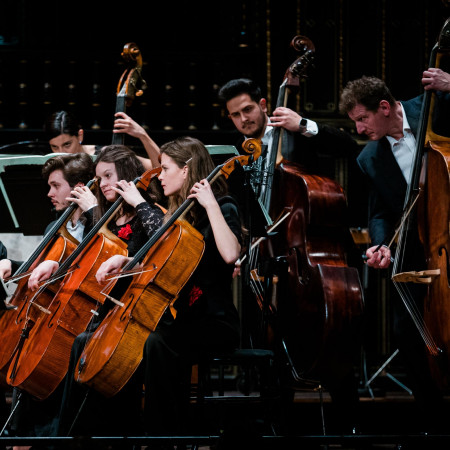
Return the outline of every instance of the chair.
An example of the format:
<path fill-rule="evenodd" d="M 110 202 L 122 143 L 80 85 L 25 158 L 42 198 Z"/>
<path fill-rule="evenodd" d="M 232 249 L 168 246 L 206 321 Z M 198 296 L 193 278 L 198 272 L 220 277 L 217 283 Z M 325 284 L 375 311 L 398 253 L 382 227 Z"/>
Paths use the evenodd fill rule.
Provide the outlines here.
<path fill-rule="evenodd" d="M 270 350 L 262 349 L 236 349 L 233 353 L 208 356 L 198 363 L 197 370 L 197 383 L 194 382 L 194 394 L 191 402 L 196 405 L 203 420 L 210 423 L 220 434 L 234 435 L 242 437 L 242 428 L 245 427 L 245 432 L 248 437 L 251 433 L 276 435 L 275 426 L 278 403 L 280 399 L 277 370 L 274 353 Z M 235 368 L 235 376 L 231 377 L 232 385 L 228 376 L 230 368 Z"/>

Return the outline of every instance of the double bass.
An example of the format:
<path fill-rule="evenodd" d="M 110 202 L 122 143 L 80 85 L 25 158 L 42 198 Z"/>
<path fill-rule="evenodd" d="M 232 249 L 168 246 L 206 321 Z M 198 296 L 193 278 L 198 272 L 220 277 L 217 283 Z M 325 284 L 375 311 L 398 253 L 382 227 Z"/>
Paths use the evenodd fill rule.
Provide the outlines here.
<path fill-rule="evenodd" d="M 150 333 L 154 331 L 166 309 L 172 307 L 182 288 L 189 279 L 200 261 L 204 250 L 203 236 L 182 217 L 193 204 L 194 199 L 187 199 L 123 269 L 123 275 L 127 275 L 131 269 L 142 260 L 142 266 L 134 276 L 132 282 L 119 303 L 111 310 L 90 339 L 81 355 L 75 370 L 75 379 L 80 383 L 86 384 L 107 397 L 117 394 L 132 376 L 142 360 L 144 344 Z M 237 156 L 216 167 L 207 179 L 211 184 L 219 176 L 228 177 L 237 165 L 248 165 L 258 158 L 261 150 L 258 141 L 252 139 L 245 142 L 244 150 L 250 155 Z"/>
<path fill-rule="evenodd" d="M 424 94 L 419 126 L 416 139 L 416 150 L 411 174 L 411 178 L 405 200 L 404 212 L 400 226 L 390 244 L 397 240 L 392 279 L 406 308 L 411 316 L 425 344 L 431 374 L 437 386 L 443 391 L 448 391 L 450 387 L 450 238 L 449 230 L 450 218 L 450 134 L 448 125 L 450 118 L 450 95 L 427 90 Z M 410 243 L 407 232 L 411 222 L 416 215 L 419 235 L 425 254 L 425 270 L 404 271 L 404 256 Z M 438 40 L 431 53 L 429 67 L 435 67 L 450 72 L 450 19 L 447 19 L 440 32 Z M 407 283 L 415 283 L 424 286 L 426 291 L 423 312 L 417 309 Z"/>
<path fill-rule="evenodd" d="M 270 323 L 282 356 L 287 361 L 294 382 L 316 383 L 345 377 L 353 367 L 355 350 L 363 308 L 361 286 L 357 269 L 347 266 L 345 241 L 350 232 L 346 221 L 347 205 L 345 194 L 341 186 L 332 179 L 307 172 L 301 165 L 287 160 L 282 156 L 286 147 L 294 145 L 293 137 L 283 129 L 275 128 L 271 147 L 265 167 L 264 184 L 260 199 L 277 227 L 276 233 L 272 233 L 263 241 L 259 251 L 262 259 L 275 261 L 277 279 L 275 300 L 270 300 L 271 316 Z M 288 105 L 289 95 L 298 91 L 300 77 L 304 76 L 313 59 L 315 48 L 309 37 L 295 36 L 290 45 L 302 55 L 288 67 L 280 88 L 276 107 Z M 264 280 L 268 275 L 259 274 Z M 276 217 L 282 219 L 278 225 Z"/>

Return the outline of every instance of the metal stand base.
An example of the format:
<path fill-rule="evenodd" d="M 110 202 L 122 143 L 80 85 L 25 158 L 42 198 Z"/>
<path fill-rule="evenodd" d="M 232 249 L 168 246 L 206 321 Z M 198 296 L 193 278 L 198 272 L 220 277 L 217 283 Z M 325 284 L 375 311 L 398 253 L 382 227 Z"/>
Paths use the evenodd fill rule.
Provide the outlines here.
<path fill-rule="evenodd" d="M 369 391 L 373 399 L 373 393 L 370 387 L 370 385 L 376 378 L 378 376 L 384 371 L 384 376 L 386 376 L 393 381 L 400 387 L 406 391 L 410 395 L 412 395 L 412 391 L 406 386 L 397 379 L 391 374 L 383 370 L 393 359 L 399 352 L 399 349 L 396 349 L 389 358 L 386 359 L 386 360 L 365 384 L 365 386 Z"/>

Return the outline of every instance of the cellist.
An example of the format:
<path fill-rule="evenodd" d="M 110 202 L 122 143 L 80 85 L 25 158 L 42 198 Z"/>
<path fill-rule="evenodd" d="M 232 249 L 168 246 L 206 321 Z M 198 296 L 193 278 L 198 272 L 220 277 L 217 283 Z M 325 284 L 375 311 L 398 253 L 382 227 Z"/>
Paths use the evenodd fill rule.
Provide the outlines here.
<path fill-rule="evenodd" d="M 42 175 L 49 185 L 49 189 L 48 196 L 56 213 L 60 213 L 70 204 L 71 200 L 67 199 L 71 196 L 71 191 L 78 188 L 81 191 L 88 190 L 85 186 L 94 176 L 94 164 L 91 157 L 82 153 L 74 155 L 69 154 L 56 156 L 46 161 L 42 168 Z M 93 219 L 93 207 L 97 205 L 97 201 L 92 193 L 86 194 L 83 202 L 78 210 L 76 210 L 67 224 L 67 229 L 72 236 L 80 242 L 84 234 L 88 231 Z M 0 274 L 4 278 L 9 277 L 20 264 L 16 261 L 4 259 L 0 261 Z M 44 235 L 51 228 L 54 222 L 52 222 L 45 228 Z"/>
<path fill-rule="evenodd" d="M 423 95 L 404 102 L 397 101 L 383 81 L 376 77 L 364 77 L 348 82 L 341 95 L 340 104 L 340 111 L 347 114 L 355 122 L 358 133 L 366 135 L 370 140 L 356 160 L 369 185 L 369 229 L 372 245 L 366 252 L 368 266 L 377 269 L 385 269 L 390 267 L 393 254 L 387 244 L 394 235 L 403 213 L 404 203 L 416 146 L 416 136 L 420 115 Z M 427 363 L 424 343 L 408 312 L 398 297 L 394 297 L 393 305 L 394 325 L 394 336 L 401 360 L 406 370 L 407 382 L 423 415 L 424 431 L 433 431 L 432 426 L 437 425 L 441 409 L 442 395 L 432 381 Z M 423 250 L 418 234 L 417 223 L 414 219 L 413 226 L 407 230 L 407 245 L 404 260 L 407 264 L 403 270 L 422 270 L 425 266 Z M 437 68 L 430 68 L 423 73 L 422 82 L 426 89 L 436 89 L 444 92 L 444 101 L 450 101 L 450 75 Z M 424 285 L 408 283 L 408 288 L 412 294 L 412 299 L 419 311 L 423 312 Z M 446 117 L 447 125 L 450 117 Z"/>
<path fill-rule="evenodd" d="M 163 213 L 160 207 L 156 206 L 157 194 L 155 188 L 151 186 L 146 193 L 140 193 L 132 181 L 144 173 L 144 168 L 132 150 L 122 145 L 111 145 L 103 148 L 95 160 L 95 173 L 98 180 L 99 190 L 97 197 L 98 206 L 94 212 L 94 221 L 98 220 L 120 196 L 124 198 L 124 202 L 108 225 L 109 230 L 125 242 L 127 246 L 129 255 L 133 255 L 162 224 Z M 72 347 L 72 352 L 68 372 L 64 382 L 60 385 L 63 389 L 62 396 L 57 410 L 61 410 L 61 434 L 65 435 L 70 428 L 81 404 L 87 393 L 83 386 L 74 385 L 72 365 L 77 362 L 77 356 L 82 350 L 86 341 L 99 324 L 113 303 L 107 299 L 92 320 L 88 327 L 88 331 L 76 337 Z M 47 260 L 40 264 L 33 272 L 30 277 L 29 284 L 30 289 L 34 290 L 38 288 L 40 283 L 50 277 L 58 268 L 58 262 Z M 103 413 L 104 423 L 100 420 L 94 421 L 92 416 L 82 423 L 93 427 L 97 432 L 102 433 L 102 425 L 113 428 L 115 432 L 121 433 L 121 429 L 116 424 L 108 423 L 108 416 Z M 60 426 L 59 416 L 55 418 L 49 435 L 56 435 Z M 80 201 L 84 194 L 82 192 L 72 191 L 72 196 Z M 113 413 L 113 402 L 104 406 L 105 411 Z M 94 418 L 99 419 L 93 407 L 85 409 L 94 414 Z M 94 399 L 91 405 L 99 405 L 103 407 L 103 403 Z M 113 289 L 111 296 L 117 295 Z"/>
<path fill-rule="evenodd" d="M 185 136 L 165 144 L 161 148 L 161 173 L 159 177 L 165 194 L 169 201 L 166 219 L 188 198 L 196 199 L 187 219 L 204 236 L 205 248 L 201 261 L 175 302 L 174 309 L 167 308 L 155 331 L 150 334 L 145 343 L 142 367 L 145 389 L 144 426 L 146 432 L 152 435 L 171 435 L 187 432 L 186 428 L 189 398 L 191 367 L 201 356 L 213 352 L 227 352 L 239 347 L 240 331 L 240 322 L 237 310 L 233 303 L 231 285 L 234 264 L 240 255 L 242 238 L 241 220 L 238 208 L 233 198 L 228 196 L 225 181 L 220 178 L 209 184 L 206 178 L 214 170 L 215 166 L 205 146 L 199 140 Z M 98 270 L 97 278 L 101 283 L 112 273 L 116 272 L 124 263 L 113 257 Z"/>
<path fill-rule="evenodd" d="M 82 193 L 86 188 L 86 195 L 65 226 L 69 232 L 76 240 L 81 241 L 82 237 L 89 231 L 93 220 L 93 209 L 98 201 L 85 185 L 94 178 L 94 164 L 90 156 L 83 153 L 76 154 L 58 155 L 46 161 L 42 168 L 42 175 L 49 185 L 48 196 L 56 212 L 60 213 L 65 210 L 72 200 L 71 192 L 75 190 Z M 47 417 L 52 415 L 55 405 L 52 401 L 46 402 L 36 402 L 29 396 L 23 395 L 14 416 L 12 431 L 17 435 L 45 435 L 46 431 L 42 424 L 46 424 Z M 0 277 L 4 280 L 17 270 L 21 262 L 5 258 L 0 261 Z M 54 221 L 46 227 L 45 234 L 52 228 Z"/>

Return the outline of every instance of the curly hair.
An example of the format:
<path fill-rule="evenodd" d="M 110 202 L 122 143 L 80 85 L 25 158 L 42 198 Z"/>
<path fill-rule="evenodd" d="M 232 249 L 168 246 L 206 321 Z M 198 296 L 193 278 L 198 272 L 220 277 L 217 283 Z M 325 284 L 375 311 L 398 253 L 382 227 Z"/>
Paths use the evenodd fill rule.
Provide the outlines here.
<path fill-rule="evenodd" d="M 83 153 L 77 154 L 66 154 L 53 157 L 47 160 L 42 167 L 42 175 L 45 180 L 48 181 L 50 174 L 59 169 L 63 174 L 64 179 L 68 182 L 69 186 L 73 188 L 76 184 L 81 183 L 86 184 L 94 178 L 94 163 L 90 155 Z"/>
<path fill-rule="evenodd" d="M 368 76 L 364 76 L 361 78 L 348 82 L 341 94 L 339 108 L 341 113 L 345 114 L 351 111 L 357 104 L 361 104 L 369 110 L 374 112 L 378 110 L 381 101 L 384 100 L 388 101 L 391 106 L 395 106 L 396 100 L 385 83 L 385 82 L 378 78 Z"/>

